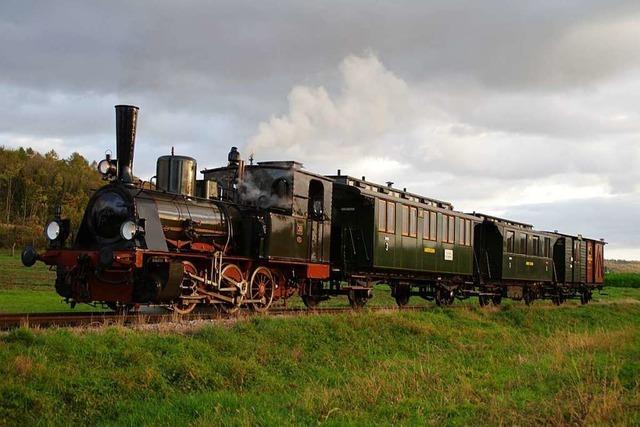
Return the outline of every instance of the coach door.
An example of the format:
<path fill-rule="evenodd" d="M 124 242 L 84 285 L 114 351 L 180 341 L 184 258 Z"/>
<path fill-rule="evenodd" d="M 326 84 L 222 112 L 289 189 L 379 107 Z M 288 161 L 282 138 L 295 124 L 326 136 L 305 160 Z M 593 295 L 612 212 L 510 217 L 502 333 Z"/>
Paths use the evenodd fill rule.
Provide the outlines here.
<path fill-rule="evenodd" d="M 573 239 L 573 273 L 572 282 L 580 282 L 580 241 L 577 239 Z"/>
<path fill-rule="evenodd" d="M 603 283 L 604 279 L 604 255 L 603 250 L 605 245 L 601 243 L 596 243 L 594 250 L 594 283 Z"/>
<path fill-rule="evenodd" d="M 594 274 L 593 266 L 594 268 L 593 257 L 593 250 L 594 242 L 590 241 L 587 241 L 587 283 L 593 283 L 594 281 Z"/>

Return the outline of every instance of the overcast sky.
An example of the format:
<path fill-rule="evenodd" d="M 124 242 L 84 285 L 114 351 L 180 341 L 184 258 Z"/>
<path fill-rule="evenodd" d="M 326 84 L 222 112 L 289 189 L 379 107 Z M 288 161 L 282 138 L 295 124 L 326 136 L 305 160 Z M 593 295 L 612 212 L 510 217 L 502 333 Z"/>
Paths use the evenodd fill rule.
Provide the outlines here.
<path fill-rule="evenodd" d="M 607 239 L 607 257 L 640 259 L 640 5 L 637 1 L 370 1 L 227 1 L 124 1 L 92 2 L 3 0 L 0 4 L 0 146 L 29 146 L 42 152 L 54 149 L 64 157 L 76 151 L 90 160 L 100 160 L 107 149 L 114 151 L 114 104 L 129 103 L 141 106 L 134 170 L 140 177 L 154 176 L 155 158 L 170 151 L 196 157 L 200 168 L 223 165 L 230 146 L 237 145 L 246 158 L 252 151 L 256 160 L 297 159 L 308 169 L 324 173 L 342 172 L 380 182 L 394 181 L 397 187 L 452 202 L 457 209 L 507 216 L 547 229 Z"/>

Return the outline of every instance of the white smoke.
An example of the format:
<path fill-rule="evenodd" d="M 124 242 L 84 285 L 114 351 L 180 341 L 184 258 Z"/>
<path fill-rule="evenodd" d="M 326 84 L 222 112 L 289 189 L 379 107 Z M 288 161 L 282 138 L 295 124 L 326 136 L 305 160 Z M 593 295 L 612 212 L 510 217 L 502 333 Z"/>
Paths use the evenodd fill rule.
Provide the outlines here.
<path fill-rule="evenodd" d="M 638 194 L 638 169 L 633 166 L 640 158 L 640 148 L 632 140 L 637 128 L 630 128 L 626 120 L 613 120 L 620 115 L 611 109 L 599 110 L 596 106 L 607 104 L 606 96 L 586 93 L 568 101 L 565 94 L 509 94 L 489 98 L 483 87 L 476 82 L 460 79 L 408 82 L 386 68 L 375 55 L 363 56 L 349 56 L 339 65 L 339 88 L 333 92 L 322 86 L 297 85 L 288 94 L 288 111 L 261 123 L 243 151 L 261 160 L 300 160 L 314 172 L 333 173 L 339 168 L 346 174 L 365 177 L 374 182 L 394 181 L 397 187 L 452 202 L 462 209 L 499 211 L 511 206 L 571 199 L 583 199 L 630 192 Z M 614 143 L 608 141 L 611 135 L 625 135 Z M 604 91 L 614 91 L 616 85 Z"/>
<path fill-rule="evenodd" d="M 281 116 L 273 116 L 267 121 L 260 124 L 257 134 L 251 138 L 245 152 L 252 153 L 261 158 L 273 156 L 278 158 L 289 157 L 307 161 L 316 159 L 321 160 L 342 154 L 351 159 L 365 154 L 370 155 L 376 152 L 386 136 L 407 125 L 415 116 L 415 110 L 408 86 L 404 81 L 385 68 L 375 55 L 370 54 L 366 56 L 348 56 L 340 65 L 342 87 L 334 97 L 323 87 L 295 86 L 288 96 L 289 112 Z"/>

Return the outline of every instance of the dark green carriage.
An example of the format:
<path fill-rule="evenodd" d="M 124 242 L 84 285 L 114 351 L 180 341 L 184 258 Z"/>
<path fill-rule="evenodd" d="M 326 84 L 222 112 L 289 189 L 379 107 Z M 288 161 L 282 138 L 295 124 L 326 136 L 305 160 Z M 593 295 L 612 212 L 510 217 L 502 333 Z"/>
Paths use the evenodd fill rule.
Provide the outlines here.
<path fill-rule="evenodd" d="M 477 261 L 477 270 L 480 275 L 480 283 L 489 283 L 503 281 L 507 283 L 532 282 L 554 282 L 553 250 L 557 237 L 550 233 L 535 231 L 531 225 L 516 222 L 481 214 L 474 214 L 484 221 L 477 225 L 475 232 L 476 238 L 475 249 Z"/>
<path fill-rule="evenodd" d="M 454 277 L 461 282 L 473 275 L 473 227 L 478 220 L 472 216 L 455 211 L 449 203 L 430 199 L 386 186 L 382 186 L 351 177 L 338 175 L 334 177 L 334 219 L 332 249 L 332 259 L 337 263 L 341 274 L 357 274 L 383 280 L 401 280 L 406 279 L 444 281 Z"/>

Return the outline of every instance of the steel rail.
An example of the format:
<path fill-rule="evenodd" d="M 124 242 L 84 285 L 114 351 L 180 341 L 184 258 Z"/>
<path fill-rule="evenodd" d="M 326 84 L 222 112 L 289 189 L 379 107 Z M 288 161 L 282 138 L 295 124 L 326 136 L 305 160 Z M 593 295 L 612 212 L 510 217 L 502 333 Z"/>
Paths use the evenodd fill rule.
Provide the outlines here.
<path fill-rule="evenodd" d="M 233 313 L 226 313 L 221 311 L 202 313 L 193 313 L 182 315 L 174 312 L 152 313 L 139 312 L 127 313 L 103 312 L 62 312 L 40 313 L 22 313 L 0 314 L 0 330 L 9 330 L 21 327 L 34 327 L 45 328 L 57 326 L 64 327 L 85 326 L 122 325 L 149 324 L 168 322 L 181 322 L 199 320 L 218 320 L 239 319 L 260 316 L 294 316 L 328 314 L 335 314 L 349 312 L 418 311 L 428 307 L 422 306 L 406 306 L 402 307 L 368 307 L 356 309 L 349 307 L 334 307 L 307 309 L 309 308 L 274 308 L 264 312 L 254 312 L 247 310 L 243 310 Z"/>

